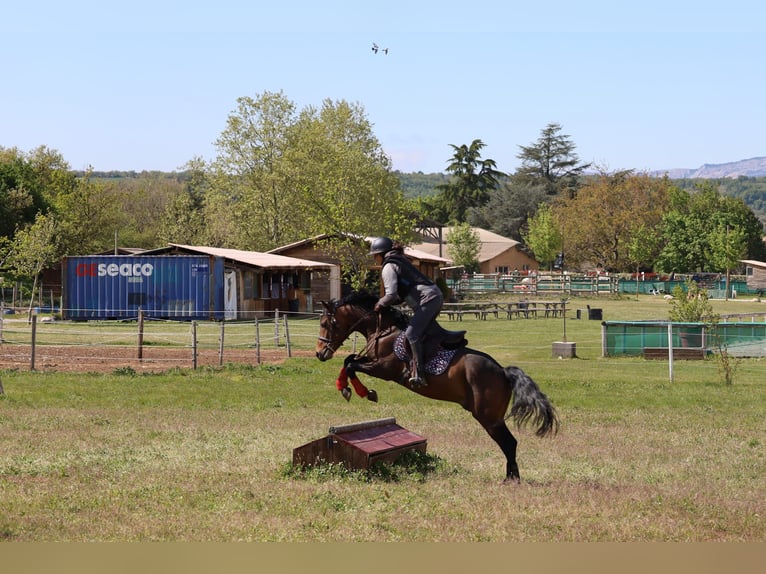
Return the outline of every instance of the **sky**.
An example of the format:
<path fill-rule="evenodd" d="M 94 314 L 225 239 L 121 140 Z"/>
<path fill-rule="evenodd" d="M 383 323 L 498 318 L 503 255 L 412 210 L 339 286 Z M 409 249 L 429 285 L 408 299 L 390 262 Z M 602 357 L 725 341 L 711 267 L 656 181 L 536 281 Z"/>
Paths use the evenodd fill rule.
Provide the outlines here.
<path fill-rule="evenodd" d="M 3 8 L 0 41 L 0 147 L 30 151 L 42 145 L 58 151 L 74 170 L 177 171 L 193 158 L 215 159 L 215 142 L 241 97 L 280 91 L 300 109 L 320 106 L 325 99 L 355 103 L 362 106 L 375 134 L 397 171 L 443 173 L 456 147 L 480 139 L 484 144 L 482 159 L 493 159 L 501 171 L 512 172 L 519 167 L 519 146 L 534 144 L 547 124 L 558 123 L 574 145 L 580 161 L 610 172 L 625 169 L 647 171 L 694 167 L 766 156 L 766 31 L 766 4 L 760 1 L 618 0 L 545 1 L 491 0 L 476 3 L 450 0 L 317 1 L 192 0 L 111 2 L 78 0 L 25 2 L 13 0 Z M 389 51 L 373 53 L 372 43 Z"/>

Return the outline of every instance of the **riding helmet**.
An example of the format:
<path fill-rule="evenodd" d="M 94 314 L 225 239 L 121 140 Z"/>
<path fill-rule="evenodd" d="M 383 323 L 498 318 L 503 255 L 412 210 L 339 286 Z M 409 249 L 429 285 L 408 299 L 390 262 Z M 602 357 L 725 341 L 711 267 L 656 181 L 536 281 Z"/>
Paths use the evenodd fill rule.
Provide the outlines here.
<path fill-rule="evenodd" d="M 371 242 L 371 246 L 370 250 L 369 255 L 373 255 L 385 253 L 389 251 L 393 248 L 393 243 L 391 239 L 386 237 L 377 237 Z"/>

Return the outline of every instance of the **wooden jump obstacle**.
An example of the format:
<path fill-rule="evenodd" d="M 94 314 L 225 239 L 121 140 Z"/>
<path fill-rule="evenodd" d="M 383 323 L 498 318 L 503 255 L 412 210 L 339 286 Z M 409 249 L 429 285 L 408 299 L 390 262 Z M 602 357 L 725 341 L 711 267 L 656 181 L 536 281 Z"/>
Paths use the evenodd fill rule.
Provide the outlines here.
<path fill-rule="evenodd" d="M 376 462 L 393 462 L 406 451 L 426 452 L 427 440 L 420 436 L 397 425 L 395 418 L 386 418 L 345 425 L 330 427 L 328 435 L 295 448 L 293 452 L 293 464 L 297 466 L 314 466 L 331 463 L 342 464 L 351 470 L 368 470 Z"/>

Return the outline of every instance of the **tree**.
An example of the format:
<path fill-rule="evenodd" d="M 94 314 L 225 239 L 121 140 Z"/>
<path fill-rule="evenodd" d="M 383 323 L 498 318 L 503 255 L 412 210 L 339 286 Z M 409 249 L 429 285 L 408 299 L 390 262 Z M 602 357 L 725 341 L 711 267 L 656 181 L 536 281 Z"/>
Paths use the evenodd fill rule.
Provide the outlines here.
<path fill-rule="evenodd" d="M 466 272 L 475 272 L 479 270 L 479 263 L 478 258 L 481 247 L 481 241 L 479 235 L 466 223 L 458 223 L 448 232 L 446 237 L 447 245 L 447 253 L 456 265 L 464 267 Z"/>
<path fill-rule="evenodd" d="M 211 245 L 266 250 L 285 242 L 293 237 L 289 221 L 295 221 L 300 213 L 294 192 L 288 185 L 286 169 L 282 160 L 289 142 L 289 131 L 295 120 L 296 106 L 282 93 L 265 92 L 255 98 L 241 97 L 237 99 L 237 108 L 228 117 L 226 127 L 215 142 L 218 154 L 210 167 L 209 179 L 211 186 L 205 202 L 205 212 L 207 227 L 207 240 Z"/>
<path fill-rule="evenodd" d="M 714 258 L 711 242 L 720 229 L 738 230 L 742 232 L 746 247 L 746 253 L 749 258 L 758 259 L 764 255 L 763 234 L 763 225 L 741 199 L 724 196 L 710 182 L 700 183 L 692 193 L 685 190 L 678 190 L 673 194 L 669 209 L 662 221 L 663 247 L 656 261 L 657 270 L 687 272 L 721 271 L 720 262 Z"/>
<path fill-rule="evenodd" d="M 591 164 L 579 164 L 579 158 L 575 151 L 576 147 L 568 135 L 559 134 L 562 128 L 558 123 L 549 123 L 541 132 L 540 138 L 533 144 L 526 146 L 519 146 L 521 151 L 516 157 L 523 162 L 512 177 L 524 181 L 530 181 L 542 183 L 546 190 L 547 195 L 553 196 L 561 194 L 571 198 L 575 196 L 579 187 L 579 179 L 582 174 Z"/>
<path fill-rule="evenodd" d="M 0 237 L 12 238 L 17 228 L 21 228 L 33 222 L 38 212 L 47 210 L 48 205 L 43 192 L 44 186 L 39 177 L 39 172 L 27 155 L 15 148 L 8 149 L 0 147 Z"/>
<path fill-rule="evenodd" d="M 370 260 L 366 243 L 358 239 L 370 236 L 388 236 L 407 242 L 412 234 L 412 222 L 407 214 L 411 211 L 403 196 L 398 178 L 391 168 L 390 160 L 375 135 L 362 107 L 343 101 L 334 101 L 327 99 L 319 109 L 311 107 L 302 110 L 290 134 L 290 145 L 285 157 L 289 167 L 290 188 L 296 192 L 294 201 L 301 206 L 299 217 L 294 222 L 295 233 L 302 237 L 314 235 L 329 235 L 323 247 L 340 260 L 346 282 L 359 288 L 367 283 Z"/>
<path fill-rule="evenodd" d="M 479 139 L 475 139 L 471 144 L 458 146 L 450 144 L 453 149 L 454 153 L 446 170 L 452 177 L 448 183 L 437 186 L 441 193 L 435 207 L 443 209 L 440 220 L 445 216 L 451 221 L 458 223 L 465 222 L 468 210 L 473 207 L 479 207 L 486 203 L 492 190 L 496 189 L 499 184 L 499 179 L 506 174 L 496 169 L 496 162 L 491 159 L 481 159 L 481 151 L 486 145 Z"/>
<path fill-rule="evenodd" d="M 604 173 L 588 180 L 574 197 L 558 198 L 553 204 L 552 208 L 561 228 L 567 248 L 567 256 L 571 267 L 594 265 L 601 266 L 611 271 L 631 271 L 634 267 L 635 261 L 628 252 L 632 236 L 643 225 L 646 230 L 661 228 L 664 214 L 671 200 L 673 185 L 668 178 L 657 179 L 645 175 L 637 175 L 630 171 L 623 171 L 610 174 Z"/>
<path fill-rule="evenodd" d="M 636 299 L 638 299 L 639 293 L 639 279 L 642 266 L 650 266 L 659 251 L 661 238 L 660 234 L 658 229 L 654 227 L 650 228 L 643 222 L 637 222 L 630 233 L 627 248 L 627 260 L 634 264 L 636 272 Z"/>
<path fill-rule="evenodd" d="M 205 231 L 205 215 L 204 210 L 205 198 L 210 188 L 210 184 L 205 169 L 205 161 L 198 157 L 189 161 L 185 166 L 190 175 L 183 188 L 167 202 L 160 221 L 159 239 L 167 243 L 191 244 L 204 243 Z"/>
<path fill-rule="evenodd" d="M 528 222 L 528 229 L 523 235 L 525 242 L 533 252 L 536 258 L 540 263 L 552 265 L 559 253 L 563 254 L 563 238 L 557 221 L 556 221 L 552 210 L 548 204 L 542 203 L 539 207 L 535 215 L 530 218 Z"/>
<path fill-rule="evenodd" d="M 83 177 L 77 178 L 71 189 L 57 193 L 52 200 L 54 210 L 57 215 L 57 244 L 61 254 L 88 254 L 103 251 L 113 244 L 115 232 L 118 228 L 118 216 L 121 212 L 115 204 L 114 196 L 108 192 L 104 183 L 92 181 L 90 169 Z"/>
<path fill-rule="evenodd" d="M 55 262 L 58 257 L 57 247 L 55 241 L 56 223 L 53 216 L 38 213 L 33 224 L 24 229 L 18 230 L 14 239 L 14 245 L 9 260 L 9 265 L 16 276 L 34 280 L 30 298 L 30 313 L 34 301 L 35 293 L 40 273 L 44 268 Z"/>
<path fill-rule="evenodd" d="M 730 274 L 732 269 L 740 266 L 740 261 L 746 252 L 746 237 L 743 229 L 733 229 L 729 226 L 719 225 L 710 234 L 709 241 L 711 250 L 710 257 L 714 265 L 719 269 L 725 269 L 726 275 L 725 301 L 729 299 L 730 287 Z"/>
<path fill-rule="evenodd" d="M 545 190 L 543 186 L 531 181 L 524 182 L 513 180 L 506 182 L 490 192 L 487 204 L 469 209 L 467 221 L 474 226 L 484 228 L 499 234 L 519 241 L 523 241 L 523 232 L 529 217 L 535 214 L 539 205 L 546 200 Z"/>

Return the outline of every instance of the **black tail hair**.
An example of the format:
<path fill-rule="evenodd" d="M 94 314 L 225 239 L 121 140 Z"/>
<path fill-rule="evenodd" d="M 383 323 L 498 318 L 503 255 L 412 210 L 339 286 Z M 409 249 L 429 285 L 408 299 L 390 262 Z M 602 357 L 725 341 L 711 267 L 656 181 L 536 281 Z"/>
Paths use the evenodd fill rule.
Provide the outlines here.
<path fill-rule="evenodd" d="M 533 380 L 518 367 L 509 366 L 504 369 L 507 378 L 512 387 L 513 395 L 512 405 L 507 418 L 512 417 L 518 427 L 531 424 L 537 427 L 535 433 L 539 437 L 557 434 L 560 423 L 555 409 L 547 397 Z"/>

